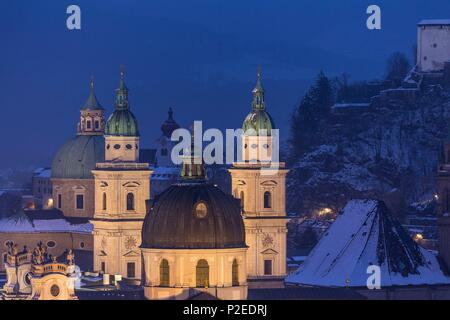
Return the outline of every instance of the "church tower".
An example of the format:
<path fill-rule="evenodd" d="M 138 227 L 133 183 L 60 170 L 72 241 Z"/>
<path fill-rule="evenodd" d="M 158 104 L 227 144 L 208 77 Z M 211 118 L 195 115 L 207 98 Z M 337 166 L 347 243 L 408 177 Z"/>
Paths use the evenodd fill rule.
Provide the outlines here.
<path fill-rule="evenodd" d="M 95 95 L 94 88 L 94 81 L 91 77 L 90 88 L 90 94 L 86 103 L 80 111 L 80 120 L 78 124 L 77 131 L 77 135 L 98 135 L 103 136 L 105 127 L 104 114 L 104 109 L 99 103 Z"/>
<path fill-rule="evenodd" d="M 176 142 L 171 140 L 171 135 L 176 129 L 180 128 L 178 124 L 173 117 L 173 112 L 172 108 L 169 108 L 168 113 L 168 117 L 166 121 L 162 124 L 161 129 L 161 135 L 158 140 L 158 145 L 156 157 L 157 161 L 157 166 L 162 167 L 173 167 L 174 163 L 172 162 L 171 157 L 172 148 L 175 146 Z"/>
<path fill-rule="evenodd" d="M 122 277 L 139 281 L 141 277 L 141 257 L 139 249 L 141 242 L 141 230 L 146 211 L 146 202 L 150 197 L 150 174 L 149 163 L 139 163 L 139 133 L 137 120 L 130 110 L 128 100 L 128 89 L 125 84 L 123 71 L 121 73 L 120 84 L 116 91 L 115 110 L 106 123 L 105 134 L 105 163 L 98 163 L 93 171 L 95 179 L 95 213 L 92 222 L 94 226 L 94 270 L 110 274 L 121 275 Z"/>
<path fill-rule="evenodd" d="M 94 214 L 95 201 L 94 194 L 94 178 L 91 171 L 95 168 L 97 162 L 103 162 L 105 158 L 104 148 L 104 140 L 103 136 L 105 127 L 104 114 L 105 110 L 98 101 L 94 92 L 94 83 L 91 78 L 89 98 L 80 110 L 80 116 L 77 128 L 77 134 L 60 147 L 53 160 L 51 174 L 53 206 L 57 209 L 61 210 L 66 217 L 85 218 L 92 218 Z"/>
<path fill-rule="evenodd" d="M 440 256 L 442 257 L 448 269 L 450 269 L 450 140 L 447 139 L 443 145 L 441 157 L 438 167 L 437 176 L 436 178 L 437 184 L 438 215 L 438 247 Z"/>
<path fill-rule="evenodd" d="M 230 171 L 232 178 L 232 192 L 235 197 L 240 199 L 243 212 L 246 237 L 246 242 L 249 247 L 247 254 L 247 272 L 249 280 L 256 279 L 282 279 L 286 274 L 286 249 L 287 219 L 285 209 L 285 180 L 288 170 L 285 169 L 285 164 L 274 160 L 272 146 L 273 148 L 274 122 L 266 110 L 264 91 L 261 81 L 260 72 L 258 67 L 257 82 L 253 92 L 252 110 L 245 119 L 243 125 L 244 133 L 242 137 L 242 161 L 234 163 Z"/>

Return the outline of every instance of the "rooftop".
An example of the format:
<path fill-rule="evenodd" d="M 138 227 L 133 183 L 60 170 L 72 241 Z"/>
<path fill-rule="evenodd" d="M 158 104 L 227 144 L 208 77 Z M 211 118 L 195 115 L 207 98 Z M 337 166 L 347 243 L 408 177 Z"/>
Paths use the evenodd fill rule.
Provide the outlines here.
<path fill-rule="evenodd" d="M 424 19 L 418 23 L 418 26 L 435 26 L 446 25 L 450 26 L 450 19 Z"/>

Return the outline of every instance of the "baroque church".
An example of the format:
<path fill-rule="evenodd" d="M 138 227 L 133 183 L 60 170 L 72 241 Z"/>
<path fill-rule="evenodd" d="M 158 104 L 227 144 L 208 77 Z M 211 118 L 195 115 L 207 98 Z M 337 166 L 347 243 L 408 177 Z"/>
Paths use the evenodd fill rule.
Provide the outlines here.
<path fill-rule="evenodd" d="M 264 91 L 259 71 L 254 91 L 251 110 L 243 122 L 242 160 L 228 167 L 231 191 L 212 182 L 202 161 L 194 156 L 194 145 L 184 153 L 182 167 L 171 164 L 170 155 L 175 142 L 170 140 L 171 133 L 179 127 L 170 108 L 167 120 L 162 126 L 154 161 L 146 156 L 146 150 L 141 150 L 139 125 L 129 102 L 129 94 L 123 71 L 116 91 L 114 110 L 106 122 L 104 109 L 95 95 L 93 81 L 91 81 L 89 98 L 81 110 L 76 136 L 68 140 L 55 155 L 51 168 L 52 206 L 43 210 L 27 210 L 6 221 L 0 221 L 0 237 L 5 246 L 1 248 L 4 264 L 1 268 L 18 271 L 18 262 L 28 266 L 26 270 L 39 270 L 40 266 L 50 264 L 47 269 L 58 268 L 66 270 L 75 263 L 81 271 L 89 271 L 102 275 L 114 275 L 130 284 L 143 286 L 146 299 L 187 299 L 195 292 L 201 291 L 221 299 L 247 299 L 248 287 L 281 287 L 286 273 L 286 244 L 285 179 L 287 172 L 283 163 L 272 161 L 272 131 L 276 127 L 266 108 Z M 19 283 L 27 289 L 19 294 L 29 294 L 34 272 L 13 273 L 14 282 L 9 284 L 10 295 L 20 288 Z M 73 289 L 49 287 L 47 297 L 63 297 L 52 293 L 66 292 L 65 297 L 74 297 Z M 45 251 L 49 259 L 38 258 L 35 254 Z M 57 262 L 68 257 L 72 254 L 65 264 Z"/>

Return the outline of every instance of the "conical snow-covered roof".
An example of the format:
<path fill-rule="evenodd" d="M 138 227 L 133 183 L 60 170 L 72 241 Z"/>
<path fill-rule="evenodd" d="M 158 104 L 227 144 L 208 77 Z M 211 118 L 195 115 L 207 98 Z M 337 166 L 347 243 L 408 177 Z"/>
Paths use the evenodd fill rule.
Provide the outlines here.
<path fill-rule="evenodd" d="M 369 276 L 367 268 L 372 265 L 380 266 L 381 276 L 381 287 L 391 286 L 414 285 L 446 284 L 450 283 L 450 278 L 444 274 L 436 257 L 413 241 L 397 220 L 392 216 L 384 203 L 376 200 L 352 200 L 346 205 L 328 231 L 324 234 L 322 238 L 299 269 L 288 276 L 285 281 L 289 283 L 315 286 L 356 287 L 365 287 Z"/>

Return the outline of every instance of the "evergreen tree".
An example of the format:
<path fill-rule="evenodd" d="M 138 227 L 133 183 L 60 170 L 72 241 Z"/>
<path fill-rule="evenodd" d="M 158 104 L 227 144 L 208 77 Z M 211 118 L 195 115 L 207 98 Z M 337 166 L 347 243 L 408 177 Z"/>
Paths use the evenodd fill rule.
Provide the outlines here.
<path fill-rule="evenodd" d="M 403 80 L 410 70 L 410 64 L 405 54 L 399 52 L 395 52 L 387 59 L 386 72 L 386 79 L 393 81 L 397 83 L 401 82 Z"/>
<path fill-rule="evenodd" d="M 291 135 L 290 140 L 291 148 L 290 161 L 295 161 L 305 152 L 311 148 L 321 143 L 323 135 L 328 123 L 333 101 L 333 88 L 331 82 L 321 70 L 314 84 L 308 91 L 302 99 L 299 105 L 294 111 L 291 118 Z"/>
<path fill-rule="evenodd" d="M 295 243 L 298 248 L 311 248 L 315 246 L 317 244 L 318 240 L 317 236 L 314 230 L 311 226 L 307 226 L 304 230 L 303 232 L 297 232 L 296 236 L 294 240 Z"/>

